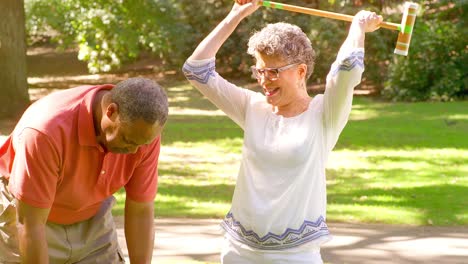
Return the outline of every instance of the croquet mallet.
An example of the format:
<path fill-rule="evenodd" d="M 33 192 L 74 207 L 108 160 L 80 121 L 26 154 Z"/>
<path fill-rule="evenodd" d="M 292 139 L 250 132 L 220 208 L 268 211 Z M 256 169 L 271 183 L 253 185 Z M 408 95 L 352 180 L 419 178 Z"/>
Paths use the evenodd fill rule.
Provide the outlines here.
<path fill-rule="evenodd" d="M 410 2 L 405 2 L 403 15 L 402 19 L 401 24 L 392 23 L 388 22 L 382 22 L 379 26 L 383 28 L 400 31 L 399 33 L 396 45 L 394 52 L 396 54 L 407 56 L 416 16 L 419 6 L 418 4 Z M 285 4 L 269 1 L 259 1 L 259 4 L 263 6 L 278 9 L 296 12 L 317 16 L 346 21 L 350 22 L 353 20 L 353 16 L 349 15 L 309 8 Z"/>

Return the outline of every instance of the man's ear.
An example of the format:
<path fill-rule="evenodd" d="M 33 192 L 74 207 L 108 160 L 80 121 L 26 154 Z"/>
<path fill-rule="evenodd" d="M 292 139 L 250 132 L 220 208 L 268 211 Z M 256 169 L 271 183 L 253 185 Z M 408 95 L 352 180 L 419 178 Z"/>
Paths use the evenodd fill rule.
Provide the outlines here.
<path fill-rule="evenodd" d="M 107 106 L 105 115 L 112 121 L 115 122 L 118 116 L 119 112 L 118 105 L 115 103 L 111 103 Z"/>

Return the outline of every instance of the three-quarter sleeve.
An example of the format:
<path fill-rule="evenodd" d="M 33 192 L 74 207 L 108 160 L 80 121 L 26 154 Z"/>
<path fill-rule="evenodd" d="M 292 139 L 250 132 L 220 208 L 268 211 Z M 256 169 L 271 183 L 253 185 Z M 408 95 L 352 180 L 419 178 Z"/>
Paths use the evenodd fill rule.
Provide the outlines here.
<path fill-rule="evenodd" d="M 254 92 L 237 86 L 224 79 L 216 72 L 215 65 L 215 58 L 200 60 L 187 60 L 183 67 L 184 74 L 190 83 L 195 87 L 214 104 L 242 128 L 244 128 L 245 122 L 246 107 L 247 107 L 251 96 Z"/>
<path fill-rule="evenodd" d="M 341 132 L 344 128 L 348 120 L 352 106 L 352 101 L 354 88 L 360 83 L 362 74 L 364 70 L 364 48 L 355 48 L 350 50 L 340 50 L 336 60 L 332 65 L 327 78 L 326 88 L 323 100 L 323 120 L 326 133 L 326 147 L 328 151 L 332 150 L 336 143 Z"/>

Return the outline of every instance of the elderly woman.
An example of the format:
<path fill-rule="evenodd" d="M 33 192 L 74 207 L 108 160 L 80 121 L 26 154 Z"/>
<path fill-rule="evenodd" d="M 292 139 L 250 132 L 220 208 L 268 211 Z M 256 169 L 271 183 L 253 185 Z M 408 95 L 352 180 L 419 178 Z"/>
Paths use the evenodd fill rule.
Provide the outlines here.
<path fill-rule="evenodd" d="M 215 70 L 215 56 L 220 47 L 243 19 L 258 9 L 257 0 L 238 0 L 228 15 L 199 45 L 183 67 L 187 79 L 201 92 L 244 130 L 244 139 L 241 163 L 231 209 L 221 224 L 226 234 L 221 256 L 222 263 L 321 263 L 320 246 L 331 238 L 325 221 L 326 215 L 326 192 L 325 163 L 348 119 L 352 103 L 353 88 L 360 82 L 363 66 L 365 32 L 371 32 L 378 28 L 381 18 L 374 13 L 362 11 L 355 16 L 348 36 L 341 48 L 328 76 L 325 93 L 311 98 L 306 91 L 306 81 L 313 72 L 315 56 L 309 38 L 296 26 L 285 23 L 270 24 L 251 37 L 248 46 L 248 51 L 255 59 L 256 65 L 252 67 L 252 72 L 263 90 L 263 94 L 241 88 L 222 78 Z"/>

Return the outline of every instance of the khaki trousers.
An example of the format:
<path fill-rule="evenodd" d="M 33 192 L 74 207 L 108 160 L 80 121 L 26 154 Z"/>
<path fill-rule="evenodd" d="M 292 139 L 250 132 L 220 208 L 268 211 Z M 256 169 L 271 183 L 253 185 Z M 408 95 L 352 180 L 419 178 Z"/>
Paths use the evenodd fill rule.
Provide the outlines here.
<path fill-rule="evenodd" d="M 100 209 L 96 215 L 88 220 L 69 225 L 62 225 L 48 222 L 46 226 L 46 234 L 48 246 L 49 264 L 69 264 L 73 263 L 82 264 L 110 264 L 125 263 L 124 258 L 119 246 L 115 226 L 111 212 L 111 209 L 115 202 L 115 198 L 111 196 L 104 201 Z M 17 229 L 16 226 L 16 209 L 18 201 L 11 195 L 7 188 L 7 182 L 5 178 L 0 175 L 0 264 L 20 263 Z"/>

